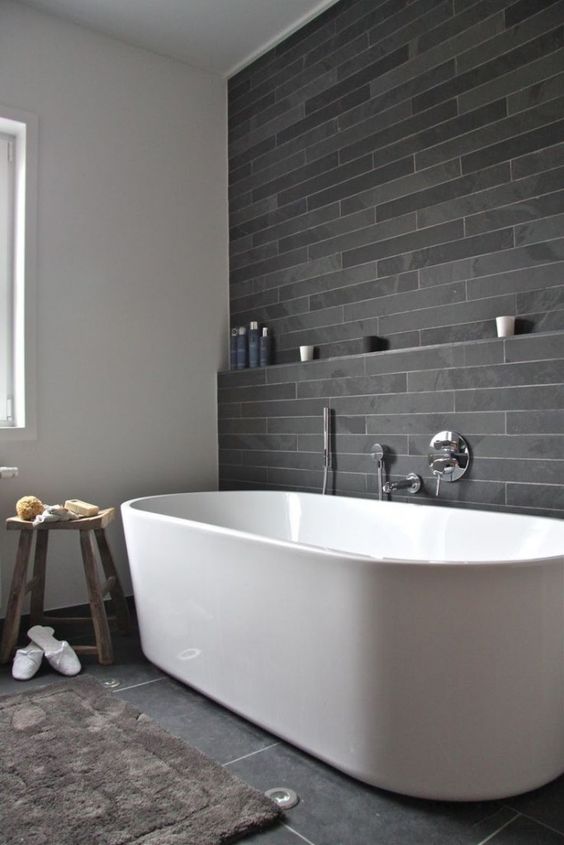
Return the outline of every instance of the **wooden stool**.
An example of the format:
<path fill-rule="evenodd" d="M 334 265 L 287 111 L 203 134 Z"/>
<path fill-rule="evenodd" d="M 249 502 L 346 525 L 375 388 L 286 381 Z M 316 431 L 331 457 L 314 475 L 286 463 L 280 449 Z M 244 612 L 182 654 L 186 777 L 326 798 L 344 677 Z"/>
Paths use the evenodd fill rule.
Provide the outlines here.
<path fill-rule="evenodd" d="M 113 660 L 113 650 L 108 621 L 116 620 L 120 631 L 127 634 L 130 630 L 130 620 L 129 611 L 105 534 L 105 529 L 115 516 L 115 508 L 107 508 L 95 516 L 68 521 L 44 523 L 37 526 L 18 517 L 11 517 L 6 520 L 7 530 L 20 530 L 19 541 L 7 607 L 7 611 L 0 648 L 0 663 L 6 663 L 10 660 L 18 638 L 22 608 L 25 595 L 31 591 L 30 614 L 30 625 L 51 624 L 93 622 L 96 645 L 78 645 L 73 647 L 77 653 L 97 654 L 99 664 L 111 664 Z M 79 531 L 83 565 L 88 592 L 91 616 L 83 617 L 66 617 L 48 616 L 44 614 L 44 598 L 47 550 L 49 531 Z M 94 542 L 95 537 L 106 580 L 102 585 L 98 575 Z M 36 538 L 32 579 L 26 583 L 29 560 L 34 534 Z M 107 594 L 111 595 L 115 616 L 107 617 L 103 597 Z"/>

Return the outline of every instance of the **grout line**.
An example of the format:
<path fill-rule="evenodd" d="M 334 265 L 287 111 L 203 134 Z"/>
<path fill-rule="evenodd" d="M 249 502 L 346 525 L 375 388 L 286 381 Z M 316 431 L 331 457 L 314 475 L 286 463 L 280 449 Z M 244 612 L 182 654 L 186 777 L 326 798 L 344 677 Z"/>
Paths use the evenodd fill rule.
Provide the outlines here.
<path fill-rule="evenodd" d="M 542 827 L 547 829 L 562 836 L 564 835 L 563 831 L 548 824 L 536 818 L 525 813 L 515 811 L 519 815 L 526 819 L 535 823 Z M 507 808 L 513 810 L 512 806 Z M 480 842 L 479 845 L 483 845 Z"/>
<path fill-rule="evenodd" d="M 492 840 L 496 835 L 511 824 L 522 814 L 516 813 L 510 820 L 506 822 L 496 830 L 478 843 L 476 845 L 484 845 L 488 842 Z"/>
<path fill-rule="evenodd" d="M 312 841 L 308 839 L 286 823 L 282 823 L 283 828 L 284 827 L 301 839 L 309 845 L 316 845 Z"/>
<path fill-rule="evenodd" d="M 165 676 L 157 678 L 124 687 L 117 688 L 113 690 L 110 690 L 114 693 L 118 693 L 121 692 L 142 686 L 155 683 L 166 679 Z"/>
<path fill-rule="evenodd" d="M 267 746 L 234 759 L 222 764 L 223 766 L 227 766 L 263 752 L 272 748 L 280 744 L 279 742 L 275 742 Z"/>

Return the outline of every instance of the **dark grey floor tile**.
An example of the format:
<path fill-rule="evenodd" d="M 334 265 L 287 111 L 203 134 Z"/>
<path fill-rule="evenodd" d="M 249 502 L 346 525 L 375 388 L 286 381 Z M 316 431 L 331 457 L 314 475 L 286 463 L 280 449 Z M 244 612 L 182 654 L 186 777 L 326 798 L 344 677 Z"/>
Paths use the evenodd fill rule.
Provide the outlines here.
<path fill-rule="evenodd" d="M 304 845 L 307 841 L 301 836 L 293 831 L 283 824 L 278 824 L 277 826 L 249 837 L 245 837 L 241 842 L 245 845 Z"/>
<path fill-rule="evenodd" d="M 498 831 L 509 825 L 517 818 L 519 814 L 507 807 L 503 807 L 487 817 L 482 821 L 473 826 L 473 833 L 474 837 L 473 841 L 474 845 L 484 845 L 485 842 L 489 842 L 490 838 L 494 838 Z"/>
<path fill-rule="evenodd" d="M 369 787 L 280 742 L 274 747 L 230 765 L 228 769 L 256 788 L 263 790 L 276 786 L 288 786 L 300 795 L 300 803 L 286 814 L 290 827 L 316 845 L 366 845 L 371 842 L 383 845 L 476 845 L 507 821 L 507 811 L 497 802 L 454 803 L 418 800 Z"/>
<path fill-rule="evenodd" d="M 25 681 L 18 681 L 13 679 L 11 675 L 11 663 L 0 667 L 0 695 L 15 694 L 31 689 L 36 689 L 54 683 L 64 682 L 67 678 L 52 670 L 45 661 L 37 673 L 32 679 Z"/>
<path fill-rule="evenodd" d="M 155 720 L 160 726 L 186 741 L 217 761 L 223 764 L 260 750 L 276 742 L 276 738 L 191 689 L 167 677 L 160 682 L 143 685 L 115 693 Z"/>
<path fill-rule="evenodd" d="M 553 828 L 564 835 L 564 774 L 545 786 L 538 789 L 513 798 L 507 799 L 504 804 L 521 813 Z"/>
<path fill-rule="evenodd" d="M 131 687 L 165 677 L 161 671 L 145 660 L 129 664 L 116 660 L 113 665 L 102 666 L 97 663 L 95 657 L 86 658 L 82 656 L 83 671 L 102 683 L 111 680 L 119 682 L 120 688 Z"/>
<path fill-rule="evenodd" d="M 545 827 L 531 819 L 521 816 L 517 816 L 515 820 L 505 827 L 497 834 L 487 841 L 493 845 L 562 845 L 564 842 L 564 835 Z"/>
<path fill-rule="evenodd" d="M 82 665 L 82 674 L 87 674 L 99 681 L 117 680 L 122 688 L 164 677 L 163 673 L 149 662 L 142 653 L 137 633 L 125 636 L 113 632 L 112 639 L 114 650 L 114 663 L 107 666 L 100 666 L 95 655 L 78 655 Z M 36 676 L 28 681 L 15 681 L 11 676 L 11 663 L 0 667 L 0 694 L 17 692 L 29 688 L 34 688 L 63 680 L 64 677 L 51 668 L 45 658 Z M 81 636 L 67 638 L 72 644 L 94 643 L 94 637 L 88 633 Z M 55 636 L 59 639 L 66 639 L 63 632 L 56 631 Z"/>
<path fill-rule="evenodd" d="M 98 663 L 95 655 L 80 655 L 84 672 L 90 674 L 97 680 L 101 682 L 111 679 L 119 681 L 121 687 L 131 686 L 149 681 L 157 678 L 164 677 L 163 673 L 146 659 L 142 652 L 139 638 L 137 632 L 126 636 L 113 633 L 112 638 L 114 653 L 114 664 L 103 666 Z M 93 637 L 86 635 L 82 638 L 76 638 L 73 642 L 94 642 Z"/>

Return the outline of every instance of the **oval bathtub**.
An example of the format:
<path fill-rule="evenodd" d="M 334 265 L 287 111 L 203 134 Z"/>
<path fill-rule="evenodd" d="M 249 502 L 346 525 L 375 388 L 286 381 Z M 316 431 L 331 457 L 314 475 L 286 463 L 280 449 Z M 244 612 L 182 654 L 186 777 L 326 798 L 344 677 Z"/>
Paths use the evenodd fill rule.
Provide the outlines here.
<path fill-rule="evenodd" d="M 295 493 L 245 491 L 178 494 L 133 500 L 121 505 L 144 654 L 158 667 L 268 730 L 368 784 L 419 797 L 452 800 L 497 799 L 538 787 L 564 772 L 564 522 L 546 518 Z"/>

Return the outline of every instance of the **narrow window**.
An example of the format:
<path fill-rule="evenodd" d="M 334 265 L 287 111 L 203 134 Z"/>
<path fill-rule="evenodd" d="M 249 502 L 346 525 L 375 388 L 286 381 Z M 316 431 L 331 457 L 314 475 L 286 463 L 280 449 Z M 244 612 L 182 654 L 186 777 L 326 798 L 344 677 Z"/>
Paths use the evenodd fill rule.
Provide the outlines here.
<path fill-rule="evenodd" d="M 36 141 L 37 129 L 35 116 L 5 108 L 0 104 L 0 441 L 6 437 L 35 437 L 34 392 L 34 360 L 35 338 L 33 312 L 34 259 L 36 186 Z"/>
<path fill-rule="evenodd" d="M 1 133 L 0 138 L 0 426 L 5 427 L 12 426 L 14 422 L 14 368 L 15 316 L 14 308 L 15 210 L 15 137 Z"/>

